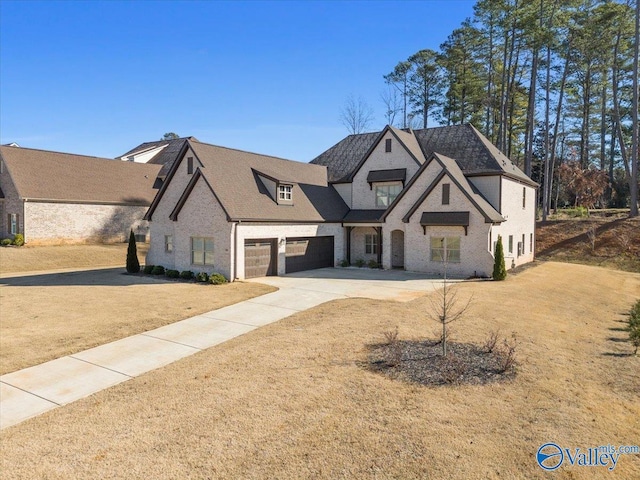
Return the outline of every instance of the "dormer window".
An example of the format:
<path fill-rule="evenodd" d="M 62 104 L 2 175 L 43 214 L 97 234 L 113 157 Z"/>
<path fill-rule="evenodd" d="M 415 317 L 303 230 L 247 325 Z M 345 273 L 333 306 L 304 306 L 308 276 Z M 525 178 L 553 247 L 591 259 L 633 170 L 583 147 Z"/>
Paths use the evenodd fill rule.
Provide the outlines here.
<path fill-rule="evenodd" d="M 279 201 L 287 202 L 291 202 L 292 200 L 292 185 L 284 184 L 282 184 L 278 186 L 278 197 Z"/>
<path fill-rule="evenodd" d="M 385 142 L 385 152 L 388 153 L 392 151 L 392 139 L 386 139 Z"/>

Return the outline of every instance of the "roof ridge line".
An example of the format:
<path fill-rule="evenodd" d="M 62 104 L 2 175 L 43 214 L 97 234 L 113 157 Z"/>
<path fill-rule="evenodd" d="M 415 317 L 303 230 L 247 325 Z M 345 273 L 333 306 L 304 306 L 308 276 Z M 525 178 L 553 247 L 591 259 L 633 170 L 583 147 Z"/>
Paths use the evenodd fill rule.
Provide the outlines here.
<path fill-rule="evenodd" d="M 68 152 L 57 151 L 53 150 L 41 149 L 26 147 L 13 147 L 6 145 L 2 145 L 0 148 L 10 148 L 15 149 L 36 151 L 41 152 L 58 154 L 63 155 L 69 155 L 81 157 L 97 159 L 102 160 L 117 161 L 117 158 L 100 157 L 93 155 L 87 155 Z"/>

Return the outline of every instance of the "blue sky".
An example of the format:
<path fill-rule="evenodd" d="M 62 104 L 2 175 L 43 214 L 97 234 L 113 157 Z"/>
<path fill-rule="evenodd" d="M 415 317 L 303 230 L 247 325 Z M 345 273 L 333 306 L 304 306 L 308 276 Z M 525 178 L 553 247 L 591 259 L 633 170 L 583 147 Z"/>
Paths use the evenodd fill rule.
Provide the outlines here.
<path fill-rule="evenodd" d="M 329 2 L 97 1 L 28 1 L 0 0 L 0 143 L 18 142 L 21 146 L 113 158 L 141 143 L 158 139 L 166 132 L 196 136 L 200 141 L 307 162 L 348 134 L 338 117 L 348 95 L 361 96 L 375 109 L 374 131 L 385 126 L 380 94 L 385 87 L 383 77 L 399 62 L 422 48 L 436 49 L 465 18 L 471 16 L 474 1 L 460 0 L 397 2 Z"/>

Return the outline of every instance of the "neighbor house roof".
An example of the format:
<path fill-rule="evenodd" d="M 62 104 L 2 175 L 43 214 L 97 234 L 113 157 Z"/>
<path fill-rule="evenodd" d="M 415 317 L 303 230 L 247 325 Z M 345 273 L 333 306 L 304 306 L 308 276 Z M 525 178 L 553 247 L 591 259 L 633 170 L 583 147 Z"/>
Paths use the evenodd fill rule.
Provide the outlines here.
<path fill-rule="evenodd" d="M 152 188 L 161 166 L 120 161 L 109 159 L 25 148 L 1 146 L 0 154 L 21 199 L 66 202 L 120 204 L 125 205 L 150 205 L 157 191 Z"/>
<path fill-rule="evenodd" d="M 195 173 L 202 176 L 220 203 L 231 221 L 263 221 L 308 222 L 340 221 L 349 209 L 337 192 L 327 181 L 326 167 L 292 161 L 264 155 L 196 142 L 187 142 L 202 166 Z M 267 177 L 293 185 L 293 192 L 292 204 L 278 204 L 260 178 L 260 173 Z M 186 153 L 186 146 L 148 212 L 147 218 L 151 218 L 166 189 L 175 170 Z M 179 214 L 179 208 L 172 213 L 176 218 Z"/>
<path fill-rule="evenodd" d="M 169 140 L 162 140 L 142 143 L 133 149 L 116 158 L 121 158 L 139 154 L 152 150 L 159 147 L 164 147 L 154 156 L 146 163 L 160 165 L 162 166 L 159 172 L 158 176 L 162 178 L 166 177 L 181 150 L 187 141 L 195 142 L 199 141 L 193 136 L 185 137 Z"/>
<path fill-rule="evenodd" d="M 394 132 L 412 154 L 416 157 L 416 146 L 418 146 L 424 158 L 429 158 L 435 152 L 454 159 L 466 176 L 496 174 L 506 175 L 533 186 L 538 186 L 516 166 L 471 124 L 439 127 L 417 130 L 404 131 L 392 128 Z M 349 177 L 358 168 L 362 161 L 379 137 L 380 132 L 350 135 L 314 159 L 310 163 L 327 166 L 330 182 L 350 181 Z"/>

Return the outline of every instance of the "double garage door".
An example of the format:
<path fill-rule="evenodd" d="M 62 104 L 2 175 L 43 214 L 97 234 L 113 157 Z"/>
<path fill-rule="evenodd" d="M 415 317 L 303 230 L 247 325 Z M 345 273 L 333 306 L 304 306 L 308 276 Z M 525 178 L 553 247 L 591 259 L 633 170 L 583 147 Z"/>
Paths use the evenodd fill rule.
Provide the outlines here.
<path fill-rule="evenodd" d="M 333 266 L 334 256 L 334 236 L 324 237 L 307 237 L 287 238 L 285 259 L 286 257 L 285 271 L 288 273 Z M 273 275 L 277 275 L 277 239 L 246 239 L 245 244 L 245 277 L 250 278 Z"/>

